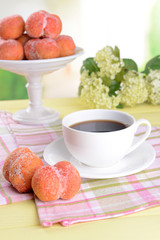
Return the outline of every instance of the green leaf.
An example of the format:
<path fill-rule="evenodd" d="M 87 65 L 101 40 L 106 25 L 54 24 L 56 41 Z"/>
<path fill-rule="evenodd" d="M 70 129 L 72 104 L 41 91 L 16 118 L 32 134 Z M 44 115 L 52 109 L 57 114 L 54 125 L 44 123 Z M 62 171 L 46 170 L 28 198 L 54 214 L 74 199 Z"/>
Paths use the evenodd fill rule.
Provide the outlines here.
<path fill-rule="evenodd" d="M 120 89 L 120 82 L 119 82 L 115 80 L 113 80 L 105 76 L 102 78 L 103 82 L 104 85 L 109 87 L 109 94 L 108 92 L 109 96 L 115 95 L 113 96 L 117 96 L 116 91 Z"/>
<path fill-rule="evenodd" d="M 112 95 L 117 96 L 116 91 L 120 89 L 120 83 L 116 82 L 118 81 L 113 80 L 110 85 L 109 88 L 110 89 L 108 94 L 110 95 L 108 96 L 114 96 Z"/>
<path fill-rule="evenodd" d="M 89 74 L 89 76 L 92 72 L 96 72 L 95 73 L 99 71 L 100 71 L 100 70 L 97 64 L 94 60 L 94 58 L 90 57 L 92 58 L 88 58 L 83 61 L 83 64 L 80 71 L 82 73 L 85 69 L 88 70 Z"/>
<path fill-rule="evenodd" d="M 148 61 L 145 67 L 145 71 L 144 69 L 143 73 L 148 74 L 150 69 L 155 70 L 159 70 L 160 68 L 160 55 L 157 55 L 157 56 L 153 58 Z"/>
<path fill-rule="evenodd" d="M 124 68 L 129 71 L 129 70 L 133 70 L 138 71 L 138 67 L 135 61 L 131 59 L 123 59 L 124 64 L 125 64 Z"/>
<path fill-rule="evenodd" d="M 115 76 L 115 80 L 120 83 L 124 80 L 124 76 L 127 72 L 128 70 L 124 68 L 122 68 L 122 70 Z"/>
<path fill-rule="evenodd" d="M 106 76 L 103 76 L 102 79 L 104 85 L 109 87 L 111 84 L 113 80 L 110 78 Z"/>
<path fill-rule="evenodd" d="M 122 103 L 120 103 L 115 107 L 121 109 L 124 107 Z"/>
<path fill-rule="evenodd" d="M 85 69 L 86 68 L 82 65 L 80 69 L 80 74 L 82 74 L 82 73 Z"/>
<path fill-rule="evenodd" d="M 120 58 L 120 51 L 118 47 L 116 45 L 113 51 L 113 53 L 116 57 Z"/>

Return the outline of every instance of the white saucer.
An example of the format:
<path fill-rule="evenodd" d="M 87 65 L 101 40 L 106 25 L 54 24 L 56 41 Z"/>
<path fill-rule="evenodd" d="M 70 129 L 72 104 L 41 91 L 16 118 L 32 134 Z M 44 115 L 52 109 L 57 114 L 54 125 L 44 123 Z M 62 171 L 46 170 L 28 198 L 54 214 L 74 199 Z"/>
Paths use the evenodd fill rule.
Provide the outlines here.
<path fill-rule="evenodd" d="M 100 179 L 105 178 L 114 178 L 128 175 L 136 173 L 141 171 L 145 169 L 151 165 L 155 159 L 156 154 L 155 151 L 151 145 L 147 142 L 145 142 L 139 147 L 131 153 L 124 157 L 123 159 L 113 166 L 106 168 L 104 168 L 90 167 L 86 165 L 81 163 L 72 156 L 66 148 L 65 144 L 64 143 L 63 137 L 61 137 L 56 140 L 55 141 L 50 143 L 45 149 L 43 155 L 45 161 L 51 166 L 60 161 L 64 161 L 65 160 L 70 162 L 76 167 L 79 172 L 81 177 L 88 178 Z"/>

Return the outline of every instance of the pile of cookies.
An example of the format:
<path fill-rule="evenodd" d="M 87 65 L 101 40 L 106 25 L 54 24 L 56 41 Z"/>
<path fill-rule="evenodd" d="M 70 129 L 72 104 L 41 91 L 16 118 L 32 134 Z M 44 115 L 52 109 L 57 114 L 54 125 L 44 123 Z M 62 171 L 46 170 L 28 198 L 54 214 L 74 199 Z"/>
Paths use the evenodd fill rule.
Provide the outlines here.
<path fill-rule="evenodd" d="M 32 13 L 25 22 L 21 15 L 14 15 L 4 18 L 0 20 L 0 60 L 29 60 L 46 59 L 62 57 L 73 55 L 76 47 L 72 37 L 67 35 L 60 35 L 62 28 L 62 22 L 59 16 L 49 13 L 41 9 L 40 11 Z"/>
<path fill-rule="evenodd" d="M 4 178 L 12 184 L 12 185 L 18 192 L 23 193 L 33 190 L 36 196 L 42 201 L 51 201 L 59 199 L 59 198 L 64 199 L 69 199 L 76 195 L 80 188 L 81 180 L 79 173 L 75 167 L 71 163 L 66 161 L 62 161 L 57 163 L 53 166 L 45 166 L 40 158 L 29 149 L 25 147 L 20 147 L 11 152 L 6 159 L 3 166 L 3 174 Z"/>

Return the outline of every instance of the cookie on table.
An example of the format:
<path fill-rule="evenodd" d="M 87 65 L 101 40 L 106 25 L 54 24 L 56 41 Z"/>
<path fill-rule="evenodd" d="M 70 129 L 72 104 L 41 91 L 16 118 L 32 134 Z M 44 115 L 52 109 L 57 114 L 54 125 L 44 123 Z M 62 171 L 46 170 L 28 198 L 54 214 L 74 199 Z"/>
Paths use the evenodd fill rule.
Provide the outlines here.
<path fill-rule="evenodd" d="M 81 183 L 81 179 L 79 173 L 75 167 L 69 162 L 65 161 L 61 161 L 53 166 L 43 166 L 37 169 L 34 174 L 32 180 L 32 188 L 37 197 L 42 201 L 51 201 L 59 199 L 59 198 L 64 199 L 70 199 L 76 195 L 80 188 Z"/>
<path fill-rule="evenodd" d="M 10 182 L 12 185 L 17 191 L 22 193 L 31 191 L 31 182 L 33 175 L 37 168 L 44 165 L 41 159 L 29 149 L 27 148 L 18 148 L 11 152 L 5 161 L 3 168 L 3 174 L 6 180 Z"/>

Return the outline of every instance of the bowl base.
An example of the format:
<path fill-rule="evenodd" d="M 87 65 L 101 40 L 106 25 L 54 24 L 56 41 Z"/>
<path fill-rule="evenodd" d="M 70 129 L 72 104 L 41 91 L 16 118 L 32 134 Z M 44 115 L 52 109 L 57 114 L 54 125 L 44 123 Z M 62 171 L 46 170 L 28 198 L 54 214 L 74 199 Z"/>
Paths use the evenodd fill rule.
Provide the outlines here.
<path fill-rule="evenodd" d="M 52 123 L 56 121 L 60 118 L 60 113 L 56 110 L 44 107 L 37 108 L 33 109 L 31 107 L 27 107 L 29 108 L 23 109 L 18 111 L 13 114 L 13 118 L 14 120 L 19 122 L 23 124 L 35 125 L 42 124 Z"/>

